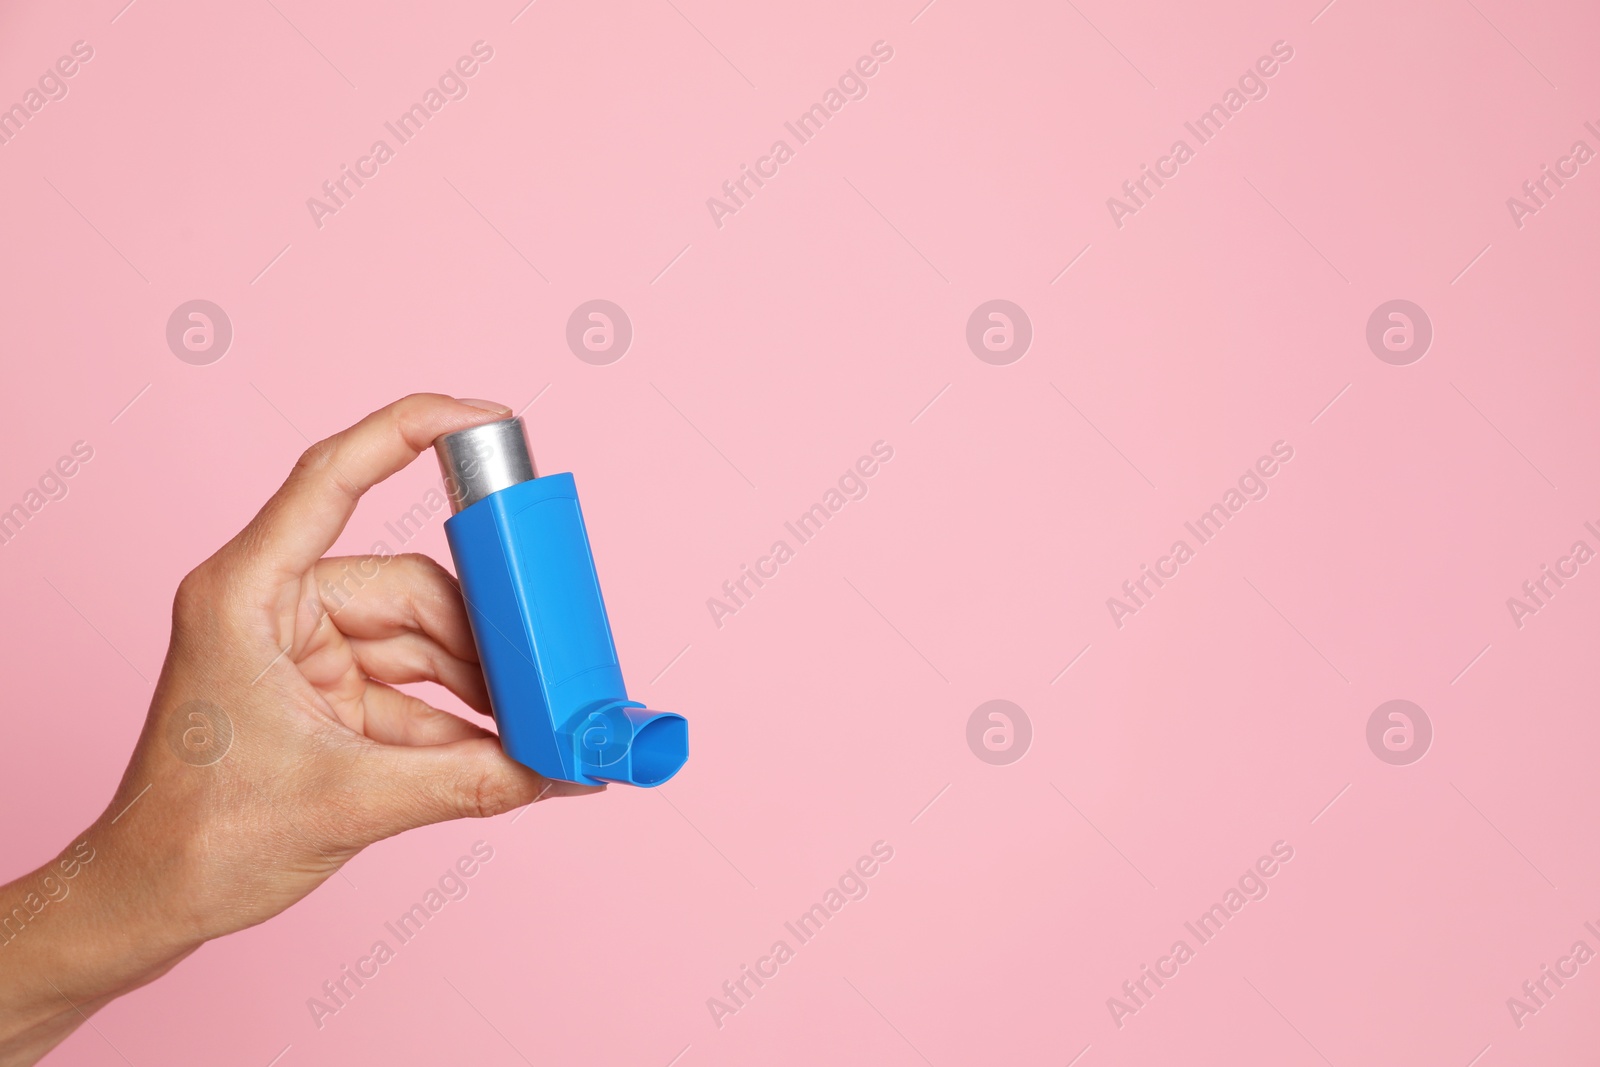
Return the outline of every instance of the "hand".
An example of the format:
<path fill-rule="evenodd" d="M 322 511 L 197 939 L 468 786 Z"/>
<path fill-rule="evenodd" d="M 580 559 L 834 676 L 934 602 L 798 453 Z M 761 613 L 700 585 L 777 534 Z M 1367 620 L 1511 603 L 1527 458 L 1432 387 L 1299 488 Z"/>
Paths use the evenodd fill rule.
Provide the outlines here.
<path fill-rule="evenodd" d="M 498 405 L 422 393 L 405 398 L 305 452 L 284 484 L 243 531 L 181 581 L 174 605 L 172 639 L 141 737 L 107 812 L 54 862 L 0 890 L 0 1064 L 31 1064 L 107 1002 L 160 976 L 205 941 L 262 922 L 304 897 L 369 844 L 414 827 L 454 818 L 493 816 L 537 800 L 603 790 L 545 779 L 505 757 L 492 733 L 391 687 L 423 680 L 440 683 L 478 713 L 490 710 L 457 581 L 434 561 L 419 555 L 324 558 L 366 490 L 409 464 L 440 435 L 511 414 Z"/>

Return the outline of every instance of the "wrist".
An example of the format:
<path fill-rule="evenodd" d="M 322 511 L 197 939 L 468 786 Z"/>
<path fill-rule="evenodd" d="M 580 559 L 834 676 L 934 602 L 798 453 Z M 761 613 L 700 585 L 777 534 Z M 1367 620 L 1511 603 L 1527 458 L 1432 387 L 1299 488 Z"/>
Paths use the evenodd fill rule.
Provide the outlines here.
<path fill-rule="evenodd" d="M 0 1065 L 33 1062 L 107 1002 L 161 976 L 205 940 L 174 904 L 184 896 L 170 875 L 183 866 L 144 847 L 135 834 L 106 817 L 75 838 L 54 860 L 0 889 Z"/>

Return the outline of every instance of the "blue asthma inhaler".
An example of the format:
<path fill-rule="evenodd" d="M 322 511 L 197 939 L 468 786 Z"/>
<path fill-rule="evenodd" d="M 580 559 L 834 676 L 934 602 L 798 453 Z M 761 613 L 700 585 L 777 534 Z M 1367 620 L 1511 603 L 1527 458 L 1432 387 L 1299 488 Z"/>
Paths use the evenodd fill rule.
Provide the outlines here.
<path fill-rule="evenodd" d="M 434 443 L 454 515 L 444 523 L 504 751 L 514 759 L 549 779 L 585 784 L 620 783 L 651 788 L 671 779 L 688 759 L 688 722 L 679 714 L 651 710 L 628 698 L 573 477 L 570 473 L 537 476 L 521 418 L 512 418 L 441 436 Z"/>

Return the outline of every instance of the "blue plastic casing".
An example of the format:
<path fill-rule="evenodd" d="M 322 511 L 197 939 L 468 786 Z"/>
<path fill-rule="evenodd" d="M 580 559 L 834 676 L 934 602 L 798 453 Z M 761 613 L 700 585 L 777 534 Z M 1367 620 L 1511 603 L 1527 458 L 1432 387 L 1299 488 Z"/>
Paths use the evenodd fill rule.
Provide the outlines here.
<path fill-rule="evenodd" d="M 494 492 L 447 519 L 445 526 L 504 750 L 514 759 L 547 778 L 587 784 L 614 782 L 650 787 L 671 779 L 688 759 L 687 721 L 676 713 L 651 711 L 628 699 L 572 474 L 541 476 Z"/>

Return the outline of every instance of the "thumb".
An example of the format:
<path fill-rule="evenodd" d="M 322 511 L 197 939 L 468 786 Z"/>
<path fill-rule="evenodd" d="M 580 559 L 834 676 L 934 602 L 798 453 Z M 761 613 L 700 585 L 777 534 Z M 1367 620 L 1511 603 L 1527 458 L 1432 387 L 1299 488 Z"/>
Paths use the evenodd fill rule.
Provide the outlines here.
<path fill-rule="evenodd" d="M 459 818 L 489 818 L 540 800 L 599 792 L 604 786 L 587 786 L 543 777 L 506 756 L 493 736 L 429 746 L 382 746 L 380 757 L 369 762 L 366 771 L 372 780 L 366 793 L 373 840 L 382 839 L 416 827 Z"/>

